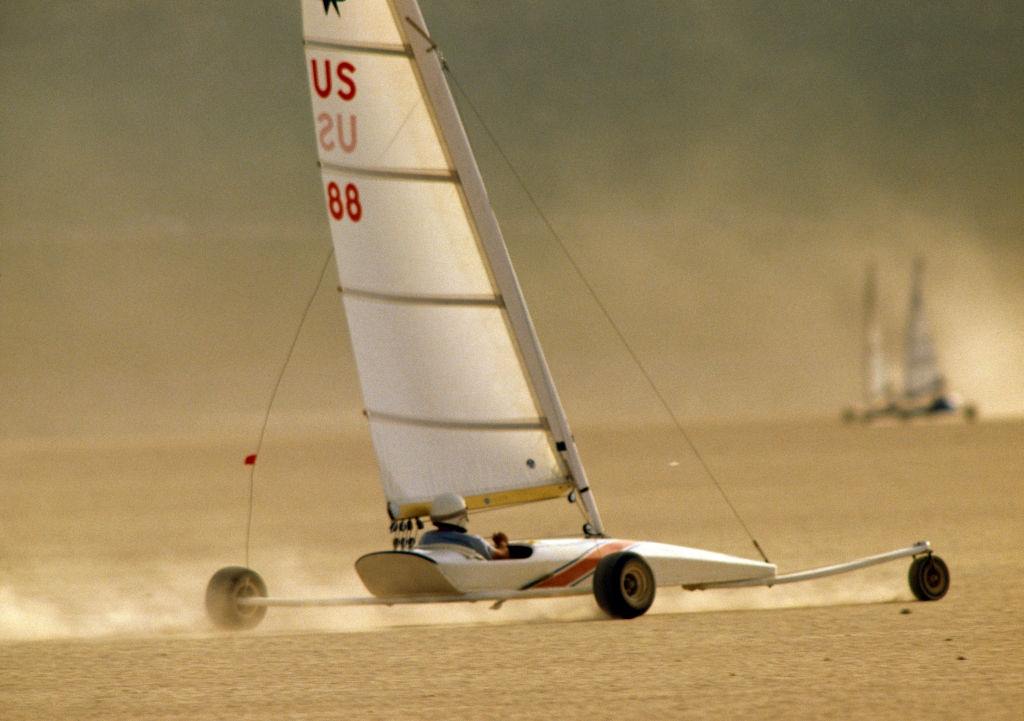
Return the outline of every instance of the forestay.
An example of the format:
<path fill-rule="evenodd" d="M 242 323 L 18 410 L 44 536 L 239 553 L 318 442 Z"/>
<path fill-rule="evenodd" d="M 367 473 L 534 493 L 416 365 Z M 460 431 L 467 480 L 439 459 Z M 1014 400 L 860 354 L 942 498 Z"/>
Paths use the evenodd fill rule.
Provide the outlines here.
<path fill-rule="evenodd" d="M 586 480 L 478 172 L 423 19 L 414 2 L 403 0 L 302 0 L 307 71 L 329 224 L 335 249 L 342 294 L 368 418 L 390 512 L 395 519 L 424 515 L 433 496 L 449 490 L 465 496 L 471 510 L 560 496 L 572 488 L 586 489 Z M 600 522 L 588 495 L 588 514 L 600 533 Z"/>

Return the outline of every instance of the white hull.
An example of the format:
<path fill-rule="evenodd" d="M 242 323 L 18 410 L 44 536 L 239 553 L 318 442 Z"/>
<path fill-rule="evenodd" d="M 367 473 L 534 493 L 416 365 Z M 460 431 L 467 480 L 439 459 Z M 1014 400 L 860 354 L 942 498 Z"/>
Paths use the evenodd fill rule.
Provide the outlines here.
<path fill-rule="evenodd" d="M 916 559 L 911 567 L 911 588 L 920 600 L 936 600 L 944 595 L 949 583 L 948 572 L 927 541 L 919 541 L 911 546 L 847 562 L 779 575 L 774 565 L 702 550 L 660 543 L 594 539 L 563 539 L 535 541 L 535 556 L 528 559 L 489 561 L 467 559 L 453 551 L 390 551 L 368 554 L 357 560 L 357 569 L 373 596 L 324 598 L 288 598 L 268 597 L 260 579 L 258 591 L 234 589 L 226 603 L 234 609 L 231 616 L 218 622 L 225 627 L 249 628 L 256 624 L 244 622 L 246 615 L 269 606 L 284 607 L 351 606 L 497 601 L 496 607 L 506 600 L 597 594 L 593 582 L 595 563 L 589 568 L 595 554 L 610 555 L 626 544 L 626 550 L 642 556 L 654 573 L 657 586 L 678 585 L 687 590 L 783 585 L 842 574 L 908 557 Z M 915 570 L 921 563 L 938 562 L 944 577 L 928 580 L 919 575 L 915 585 Z M 240 572 L 259 579 L 253 572 L 243 568 L 221 570 Z"/>
<path fill-rule="evenodd" d="M 454 550 L 421 548 L 408 551 L 387 551 L 368 554 L 357 560 L 356 568 L 364 584 L 371 593 L 381 598 L 423 595 L 468 594 L 577 589 L 590 593 L 595 568 L 602 558 L 615 552 L 628 551 L 638 554 L 649 564 L 658 586 L 686 586 L 766 579 L 775 575 L 775 565 L 698 549 L 653 542 L 612 539 L 546 539 L 511 545 L 519 549 L 531 551 L 529 557 L 492 561 L 469 558 Z"/>

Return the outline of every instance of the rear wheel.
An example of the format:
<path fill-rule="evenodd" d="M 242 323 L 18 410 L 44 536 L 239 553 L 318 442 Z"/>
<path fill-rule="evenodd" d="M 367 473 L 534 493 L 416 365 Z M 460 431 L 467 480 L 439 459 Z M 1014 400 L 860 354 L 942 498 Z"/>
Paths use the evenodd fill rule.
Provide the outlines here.
<path fill-rule="evenodd" d="M 220 569 L 209 581 L 206 592 L 205 603 L 208 615 L 212 622 L 221 629 L 240 630 L 253 628 L 261 622 L 266 613 L 266 606 L 253 606 L 239 604 L 239 600 L 252 597 L 267 597 L 267 589 L 263 579 L 253 570 L 243 567 L 232 566 Z"/>
<path fill-rule="evenodd" d="M 933 601 L 941 599 L 947 593 L 950 583 L 950 576 L 948 568 L 944 561 L 937 556 L 931 554 L 915 558 L 910 567 L 908 575 L 908 580 L 912 591 L 917 599 L 923 601 Z"/>
<path fill-rule="evenodd" d="M 605 557 L 598 563 L 593 580 L 593 586 L 595 598 L 599 606 L 607 613 L 616 618 L 629 619 L 637 617 L 645 613 L 654 602 L 656 587 L 654 575 L 646 561 L 638 554 L 631 552 L 616 552 Z"/>

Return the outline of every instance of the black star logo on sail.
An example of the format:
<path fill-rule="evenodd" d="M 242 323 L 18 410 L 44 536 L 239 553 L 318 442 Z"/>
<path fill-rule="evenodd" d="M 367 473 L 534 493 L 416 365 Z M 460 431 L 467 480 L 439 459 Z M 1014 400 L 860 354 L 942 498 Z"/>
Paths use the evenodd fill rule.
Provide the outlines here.
<path fill-rule="evenodd" d="M 329 14 L 329 10 L 333 7 L 337 15 L 340 17 L 340 10 L 338 6 L 338 2 L 344 2 L 344 0 L 322 0 L 324 8 L 325 15 Z"/>

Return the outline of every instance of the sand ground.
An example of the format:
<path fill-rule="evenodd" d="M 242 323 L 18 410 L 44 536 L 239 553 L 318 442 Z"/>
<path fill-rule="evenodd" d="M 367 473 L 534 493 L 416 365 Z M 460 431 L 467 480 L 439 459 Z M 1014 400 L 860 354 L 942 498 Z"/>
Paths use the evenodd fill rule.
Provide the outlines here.
<path fill-rule="evenodd" d="M 952 568 L 953 586 L 945 600 L 929 604 L 912 602 L 903 561 L 838 578 L 779 588 L 692 593 L 663 588 L 650 614 L 632 622 L 605 620 L 590 599 L 520 602 L 492 612 L 486 605 L 383 609 L 274 609 L 256 632 L 229 634 L 211 631 L 201 611 L 204 583 L 217 567 L 243 561 L 248 474 L 240 461 L 250 449 L 242 441 L 196 444 L 83 444 L 74 448 L 25 443 L 0 445 L 0 719 L 386 719 L 405 718 L 538 719 L 551 718 L 1024 719 L 1024 583 L 1020 574 L 1024 536 L 1024 422 L 867 427 L 818 424 L 694 428 L 693 437 L 768 555 L 785 571 L 867 555 L 928 538 Z M 277 596 L 360 594 L 351 564 L 359 554 L 388 544 L 372 457 L 363 433 L 268 443 L 259 461 L 251 559 Z M 668 428 L 576 429 L 609 532 L 754 556 L 750 542 L 676 433 Z M 502 529 L 519 538 L 572 534 L 580 523 L 569 504 L 551 503 L 476 517 L 476 531 Z"/>

